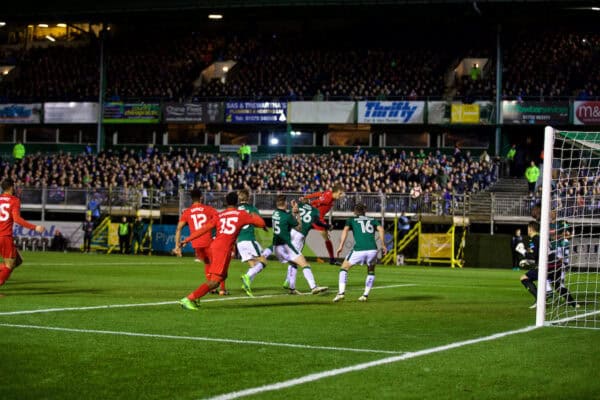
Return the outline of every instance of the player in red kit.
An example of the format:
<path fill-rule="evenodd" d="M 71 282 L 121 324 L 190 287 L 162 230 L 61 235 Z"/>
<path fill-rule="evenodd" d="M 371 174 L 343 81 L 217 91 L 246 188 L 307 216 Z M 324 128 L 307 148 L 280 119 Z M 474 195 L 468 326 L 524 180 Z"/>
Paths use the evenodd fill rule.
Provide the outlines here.
<path fill-rule="evenodd" d="M 220 283 L 226 279 L 232 255 L 232 248 L 235 243 L 240 230 L 245 225 L 250 224 L 262 228 L 266 226 L 264 221 L 260 216 L 253 214 L 252 215 L 243 210 L 237 210 L 238 196 L 236 192 L 229 192 L 226 197 L 226 202 L 227 208 L 219 213 L 202 228 L 183 241 L 174 251 L 177 253 L 181 253 L 181 246 L 205 234 L 216 227 L 216 235 L 209 247 L 209 254 L 211 258 L 209 266 L 206 272 L 206 282 L 204 283 L 194 291 L 179 301 L 183 308 L 189 310 L 198 310 L 198 305 L 197 300 L 205 295 L 211 290 L 216 288 Z"/>
<path fill-rule="evenodd" d="M 0 286 L 4 284 L 15 268 L 22 264 L 23 261 L 13 241 L 13 224 L 16 223 L 24 227 L 42 234 L 46 229 L 40 225 L 34 225 L 23 219 L 20 215 L 20 200 L 14 196 L 14 183 L 10 177 L 1 182 L 2 193 L 0 196 L 0 256 L 3 258 L 3 262 L 0 266 Z"/>
<path fill-rule="evenodd" d="M 340 198 L 345 194 L 342 186 L 338 184 L 335 184 L 332 189 L 323 192 L 319 192 L 304 196 L 300 201 L 310 201 L 311 205 L 319 210 L 320 220 L 324 226 L 325 224 L 325 216 L 331 209 L 333 207 L 334 201 Z M 320 225 L 313 224 L 313 229 L 319 231 L 324 240 L 330 259 L 330 264 L 339 265 L 335 259 L 333 246 L 327 229 Z"/>
<path fill-rule="evenodd" d="M 191 191 L 192 205 L 183 211 L 178 224 L 175 235 L 175 241 L 176 245 L 175 252 L 181 252 L 178 248 L 181 240 L 181 232 L 184 226 L 188 225 L 191 235 L 199 230 L 218 213 L 216 209 L 202 203 L 203 199 L 202 193 L 198 188 Z M 204 262 L 206 272 L 210 263 L 209 248 L 212 237 L 211 231 L 192 241 L 192 248 L 194 249 L 196 262 Z M 219 295 L 226 295 L 227 293 L 224 280 L 220 286 Z"/>

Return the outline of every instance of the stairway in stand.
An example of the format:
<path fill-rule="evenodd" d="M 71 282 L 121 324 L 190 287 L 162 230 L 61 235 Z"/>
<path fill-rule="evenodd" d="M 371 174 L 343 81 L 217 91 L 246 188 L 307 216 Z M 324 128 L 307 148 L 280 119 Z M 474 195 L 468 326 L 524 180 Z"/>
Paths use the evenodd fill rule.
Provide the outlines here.
<path fill-rule="evenodd" d="M 528 187 L 525 178 L 500 178 L 497 182 L 492 185 L 488 190 L 477 192 L 471 195 L 470 200 L 469 217 L 472 222 L 476 222 L 485 223 L 490 222 L 492 213 L 492 195 L 497 199 L 508 199 L 510 202 L 514 200 L 517 204 L 520 199 L 528 194 Z"/>

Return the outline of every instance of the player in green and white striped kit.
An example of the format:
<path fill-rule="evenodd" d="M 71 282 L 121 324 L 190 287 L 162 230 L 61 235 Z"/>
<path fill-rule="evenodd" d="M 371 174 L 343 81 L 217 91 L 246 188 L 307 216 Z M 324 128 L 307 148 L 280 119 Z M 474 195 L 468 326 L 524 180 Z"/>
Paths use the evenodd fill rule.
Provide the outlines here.
<path fill-rule="evenodd" d="M 253 225 L 245 225 L 240 231 L 236 245 L 238 251 L 241 257 L 241 261 L 249 263 L 249 268 L 246 274 L 241 275 L 242 288 L 248 296 L 253 297 L 251 288 L 251 284 L 255 276 L 263 270 L 266 266 L 266 258 L 261 255 L 262 249 L 260 245 L 256 240 Z M 237 209 L 244 210 L 250 214 L 260 215 L 258 209 L 252 205 L 248 203 L 249 197 L 249 191 L 244 189 L 238 192 L 239 205 Z"/>
<path fill-rule="evenodd" d="M 291 231 L 291 240 L 294 247 L 300 252 L 302 252 L 305 242 L 306 237 L 315 224 L 329 230 L 329 225 L 320 221 L 320 214 L 319 210 L 308 203 L 300 202 L 298 205 L 300 217 L 300 225 Z M 289 263 L 285 282 L 284 282 L 283 287 L 288 290 L 291 287 L 295 288 L 297 268 L 294 264 Z"/>
<path fill-rule="evenodd" d="M 384 245 L 384 229 L 378 221 L 370 217 L 365 216 L 366 208 L 363 204 L 357 204 L 354 209 L 355 217 L 348 219 L 342 232 L 340 244 L 337 250 L 337 257 L 341 253 L 349 231 L 352 230 L 354 238 L 354 245 L 353 249 L 346 257 L 341 267 L 339 274 L 339 286 L 338 293 L 332 301 L 337 302 L 345 298 L 345 293 L 348 270 L 354 265 L 359 264 L 366 264 L 368 268 L 368 272 L 365 284 L 365 289 L 362 296 L 359 297 L 359 301 L 367 301 L 371 289 L 375 279 L 375 268 L 378 249 L 374 234 L 376 229 L 379 235 L 380 240 L 383 246 L 382 251 L 385 256 L 387 250 Z"/>
<path fill-rule="evenodd" d="M 326 291 L 328 287 L 320 287 L 316 283 L 310 266 L 301 252 L 301 248 L 298 248 L 298 244 L 294 245 L 292 238 L 292 233 L 297 226 L 301 225 L 300 213 L 298 204 L 292 199 L 292 212 L 287 212 L 288 203 L 285 195 L 278 195 L 276 202 L 276 209 L 273 213 L 272 217 L 273 237 L 273 251 L 281 263 L 289 263 L 297 267 L 301 267 L 304 276 L 311 290 L 311 294 L 316 294 Z M 300 294 L 295 288 L 295 273 L 290 282 L 290 294 Z"/>

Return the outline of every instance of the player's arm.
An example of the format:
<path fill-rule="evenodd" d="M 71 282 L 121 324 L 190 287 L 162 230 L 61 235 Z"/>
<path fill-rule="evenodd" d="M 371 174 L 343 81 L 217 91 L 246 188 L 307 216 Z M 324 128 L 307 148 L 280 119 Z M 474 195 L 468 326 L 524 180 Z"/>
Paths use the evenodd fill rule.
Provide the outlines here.
<path fill-rule="evenodd" d="M 181 236 L 181 232 L 183 228 L 186 224 L 186 221 L 179 221 L 179 222 L 176 229 L 175 236 L 175 246 L 174 253 L 178 255 L 179 256 L 181 256 L 180 246 Z"/>
<path fill-rule="evenodd" d="M 309 194 L 299 198 L 299 201 L 304 202 L 309 202 L 310 199 L 318 198 L 319 197 L 322 195 L 322 192 L 317 192 L 315 193 Z"/>
<path fill-rule="evenodd" d="M 250 221 L 249 223 L 259 228 L 266 228 L 266 224 L 263 218 L 261 217 L 257 214 L 251 214 L 250 217 Z"/>
<path fill-rule="evenodd" d="M 45 227 L 41 225 L 35 225 L 30 223 L 23 218 L 21 216 L 19 211 L 20 205 L 19 203 L 18 207 L 15 207 L 13 211 L 12 215 L 14 222 L 26 228 L 31 230 L 35 230 L 38 233 L 42 233 L 45 231 Z"/>
<path fill-rule="evenodd" d="M 189 237 L 182 241 L 181 242 L 181 246 L 183 246 L 195 239 L 200 237 L 211 230 L 212 229 L 216 227 L 216 221 L 212 220 L 205 225 L 199 230 L 190 235 Z"/>
<path fill-rule="evenodd" d="M 299 211 L 299 207 L 298 203 L 294 200 L 290 201 L 292 207 L 291 209 L 292 215 L 295 221 L 294 227 L 298 227 L 299 230 L 301 227 L 301 216 Z"/>
<path fill-rule="evenodd" d="M 343 247 L 347 238 L 350 227 L 347 225 L 346 225 L 343 230 L 341 234 L 340 243 L 338 248 L 336 252 L 336 255 L 339 257 L 343 249 Z"/>
<path fill-rule="evenodd" d="M 382 254 L 385 255 L 387 254 L 387 249 L 385 245 L 385 232 L 383 226 L 379 225 L 378 224 L 377 229 L 382 245 Z"/>

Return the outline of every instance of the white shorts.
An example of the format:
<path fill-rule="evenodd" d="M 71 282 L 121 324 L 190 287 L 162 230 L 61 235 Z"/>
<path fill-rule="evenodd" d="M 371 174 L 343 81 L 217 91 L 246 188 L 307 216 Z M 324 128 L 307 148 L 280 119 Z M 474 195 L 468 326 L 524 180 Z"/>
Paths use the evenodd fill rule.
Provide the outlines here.
<path fill-rule="evenodd" d="M 294 260 L 303 254 L 292 248 L 286 244 L 283 245 L 274 246 L 274 253 L 275 255 L 281 263 L 286 263 Z"/>
<path fill-rule="evenodd" d="M 369 250 L 357 251 L 353 250 L 347 255 L 346 259 L 350 264 L 352 266 L 357 264 L 368 265 L 372 265 L 376 264 L 377 255 L 378 251 L 376 250 Z"/>
<path fill-rule="evenodd" d="M 241 262 L 245 262 L 259 257 L 262 252 L 262 249 L 259 243 L 255 241 L 241 241 L 236 244 L 237 249 L 241 257 Z"/>
<path fill-rule="evenodd" d="M 298 231 L 292 228 L 291 233 L 291 240 L 292 244 L 297 251 L 301 253 L 303 249 L 305 242 L 305 236 L 301 233 Z"/>

